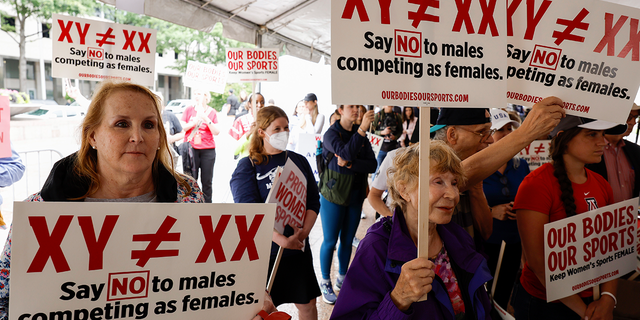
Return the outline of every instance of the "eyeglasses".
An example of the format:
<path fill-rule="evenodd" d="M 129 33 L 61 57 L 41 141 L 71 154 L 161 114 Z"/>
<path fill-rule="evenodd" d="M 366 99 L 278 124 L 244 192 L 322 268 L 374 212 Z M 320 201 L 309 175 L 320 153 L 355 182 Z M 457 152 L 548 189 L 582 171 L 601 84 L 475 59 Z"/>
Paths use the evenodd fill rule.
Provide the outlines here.
<path fill-rule="evenodd" d="M 494 129 L 488 129 L 481 132 L 478 132 L 472 131 L 461 126 L 456 127 L 459 128 L 471 133 L 472 133 L 481 137 L 480 143 L 485 141 L 497 131 Z"/>
<path fill-rule="evenodd" d="M 500 181 L 503 185 L 502 192 L 503 196 L 510 196 L 510 191 L 508 187 L 508 180 L 506 176 L 502 176 L 501 178 L 500 176 Z"/>

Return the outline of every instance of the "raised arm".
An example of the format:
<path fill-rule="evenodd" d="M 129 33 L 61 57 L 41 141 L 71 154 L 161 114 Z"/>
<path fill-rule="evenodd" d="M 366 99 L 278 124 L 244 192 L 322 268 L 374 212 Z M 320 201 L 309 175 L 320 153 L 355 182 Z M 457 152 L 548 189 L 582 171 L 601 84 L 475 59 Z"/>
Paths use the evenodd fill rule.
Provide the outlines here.
<path fill-rule="evenodd" d="M 562 107 L 563 101 L 556 97 L 547 97 L 533 106 L 533 107 L 526 119 L 521 126 L 510 134 L 481 151 L 464 160 L 462 163 L 468 178 L 467 184 L 461 187 L 459 191 L 464 191 L 488 177 L 504 164 L 537 138 L 541 136 L 548 135 L 556 126 L 565 115 L 565 111 Z"/>

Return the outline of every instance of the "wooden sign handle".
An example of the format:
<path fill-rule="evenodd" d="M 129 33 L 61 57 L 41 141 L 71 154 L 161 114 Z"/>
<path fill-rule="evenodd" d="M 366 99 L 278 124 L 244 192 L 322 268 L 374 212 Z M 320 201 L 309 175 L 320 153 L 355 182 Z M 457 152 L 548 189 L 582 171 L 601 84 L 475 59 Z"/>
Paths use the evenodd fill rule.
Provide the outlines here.
<path fill-rule="evenodd" d="M 429 246 L 428 238 L 429 218 L 429 185 L 430 153 L 430 107 L 420 107 L 419 130 L 419 140 L 420 144 L 419 159 L 419 177 L 418 218 L 418 257 L 424 258 L 428 258 L 429 254 L 428 250 Z M 427 300 L 427 295 L 424 295 L 419 301 Z"/>

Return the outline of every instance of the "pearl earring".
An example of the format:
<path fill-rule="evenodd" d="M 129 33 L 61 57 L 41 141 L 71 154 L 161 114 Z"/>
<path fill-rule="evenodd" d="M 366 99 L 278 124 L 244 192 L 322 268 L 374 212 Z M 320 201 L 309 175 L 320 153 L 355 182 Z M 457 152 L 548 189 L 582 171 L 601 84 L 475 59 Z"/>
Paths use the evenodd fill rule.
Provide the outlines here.
<path fill-rule="evenodd" d="M 94 146 L 91 147 L 95 150 L 97 148 Z"/>
<path fill-rule="evenodd" d="M 160 150 L 160 147 L 158 147 L 157 150 Z"/>

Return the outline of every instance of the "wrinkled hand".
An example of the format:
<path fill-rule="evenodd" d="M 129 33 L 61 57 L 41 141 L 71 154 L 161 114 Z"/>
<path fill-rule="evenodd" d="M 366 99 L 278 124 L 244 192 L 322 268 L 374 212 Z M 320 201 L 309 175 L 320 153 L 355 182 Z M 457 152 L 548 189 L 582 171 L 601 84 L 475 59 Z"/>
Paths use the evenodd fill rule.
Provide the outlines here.
<path fill-rule="evenodd" d="M 553 97 L 548 97 L 535 104 L 518 130 L 522 130 L 521 132 L 526 133 L 529 139 L 533 140 L 549 134 L 557 125 L 564 116 L 565 118 L 565 110 L 561 107 L 565 104 L 561 99 L 551 96 Z"/>
<path fill-rule="evenodd" d="M 420 299 L 425 295 L 432 290 L 432 283 L 435 276 L 435 273 L 433 269 L 435 267 L 434 263 L 425 258 L 417 258 L 404 264 L 401 269 L 401 273 L 395 287 L 390 295 L 391 299 L 398 308 L 403 311 L 407 310 L 412 304 Z"/>
<path fill-rule="evenodd" d="M 370 126 L 374 119 L 374 111 L 372 110 L 368 110 L 364 115 L 360 126 L 365 132 L 368 131 Z"/>
<path fill-rule="evenodd" d="M 340 157 L 339 155 L 335 154 L 336 159 L 337 157 L 338 165 L 341 167 L 345 167 L 350 168 L 352 166 L 349 166 L 347 167 L 348 161 L 345 160 Z"/>
<path fill-rule="evenodd" d="M 268 292 L 266 292 L 263 301 L 263 305 L 262 310 L 269 314 L 270 314 L 277 311 L 277 310 Z M 263 319 L 260 315 L 256 315 L 252 320 L 263 320 Z"/>
<path fill-rule="evenodd" d="M 613 316 L 614 302 L 612 298 L 606 295 L 602 295 L 600 299 L 592 302 L 588 305 L 585 314 L 585 320 L 612 320 Z"/>
<path fill-rule="evenodd" d="M 382 136 L 387 135 L 391 133 L 391 131 L 390 127 L 386 127 L 385 129 L 380 132 L 380 133 Z"/>
<path fill-rule="evenodd" d="M 492 211 L 493 218 L 500 220 L 516 220 L 516 216 L 514 212 L 513 213 L 513 208 L 514 202 L 510 202 L 503 204 L 497 205 L 491 208 L 491 213 Z"/>

